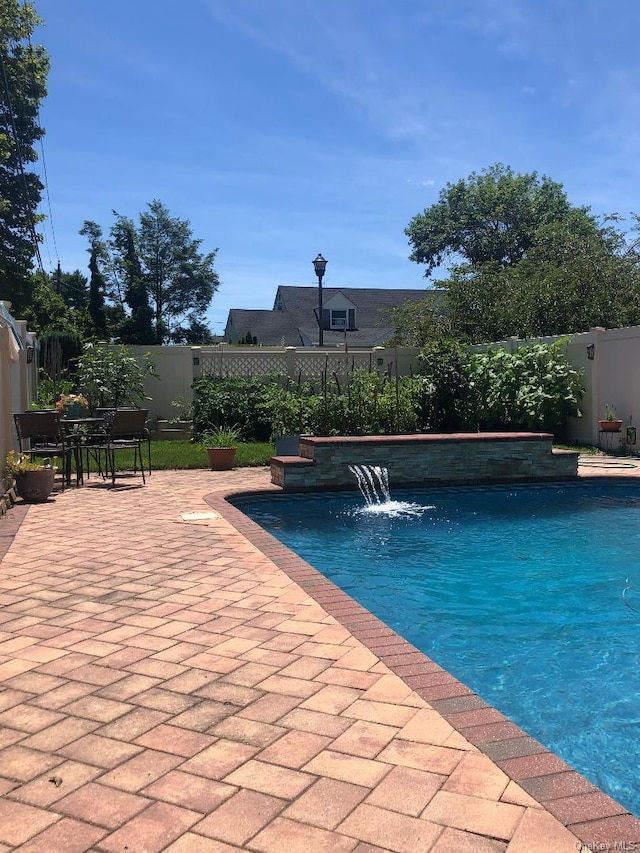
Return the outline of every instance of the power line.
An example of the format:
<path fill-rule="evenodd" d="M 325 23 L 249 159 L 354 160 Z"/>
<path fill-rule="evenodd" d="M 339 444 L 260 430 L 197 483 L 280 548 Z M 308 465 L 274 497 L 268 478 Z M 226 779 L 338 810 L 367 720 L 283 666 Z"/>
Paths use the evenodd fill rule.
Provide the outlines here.
<path fill-rule="evenodd" d="M 53 226 L 53 217 L 49 192 L 46 164 L 43 141 L 41 136 L 40 142 L 41 156 L 43 167 L 44 190 L 45 188 L 49 214 L 49 218 L 54 251 L 56 258 L 58 267 L 60 267 L 60 262 L 57 247 L 54 227 Z M 53 265 L 52 257 L 50 247 L 50 243 L 45 222 L 43 221 L 41 229 L 50 269 Z M 38 124 L 40 124 L 40 116 L 37 112 Z M 42 219 L 46 220 L 47 216 L 43 214 Z"/>
<path fill-rule="evenodd" d="M 44 182 L 48 208 L 49 214 L 49 220 L 55 256 L 58 265 L 60 265 L 60 261 L 57 244 L 54 223 L 49 187 L 47 169 L 43 139 L 41 136 L 40 144 L 42 159 Z M 39 109 L 37 113 L 38 124 L 41 126 Z"/>
<path fill-rule="evenodd" d="M 44 136 L 41 136 L 39 141 L 42 159 L 43 176 L 49 214 L 49 220 L 51 231 L 54 251 L 58 267 L 60 267 L 60 261 L 54 225 L 54 221 L 49 188 L 49 184 L 44 145 Z M 39 107 L 38 105 L 36 114 L 38 125 L 41 129 L 42 124 Z M 33 55 L 33 47 L 30 34 L 28 40 L 30 52 L 30 59 Z M 47 241 L 46 230 L 44 233 L 45 241 Z"/>

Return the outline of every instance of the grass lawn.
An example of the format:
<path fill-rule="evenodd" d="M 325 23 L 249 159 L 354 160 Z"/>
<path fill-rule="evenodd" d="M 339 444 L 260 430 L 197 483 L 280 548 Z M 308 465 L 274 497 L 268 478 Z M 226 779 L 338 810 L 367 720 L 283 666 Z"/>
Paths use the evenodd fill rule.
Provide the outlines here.
<path fill-rule="evenodd" d="M 151 441 L 151 464 L 152 470 L 200 469 L 209 469 L 206 446 L 188 441 Z M 239 443 L 237 450 L 234 467 L 251 467 L 268 465 L 271 457 L 275 455 L 274 444 L 266 443 Z M 123 451 L 116 453 L 116 470 L 132 470 L 133 460 L 132 452 Z M 143 458 L 146 467 L 147 455 L 147 447 L 143 445 Z"/>
<path fill-rule="evenodd" d="M 554 444 L 554 447 L 558 449 L 563 449 L 576 451 L 583 455 L 602 455 L 602 451 L 598 448 L 592 445 L 576 445 L 558 444 Z"/>

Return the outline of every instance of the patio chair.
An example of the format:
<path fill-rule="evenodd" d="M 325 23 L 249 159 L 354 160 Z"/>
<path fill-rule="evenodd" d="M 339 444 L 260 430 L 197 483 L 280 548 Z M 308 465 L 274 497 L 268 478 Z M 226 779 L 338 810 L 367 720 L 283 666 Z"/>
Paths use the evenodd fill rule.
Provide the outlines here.
<path fill-rule="evenodd" d="M 72 442 L 68 441 L 62 428 L 60 414 L 56 411 L 29 411 L 21 413 L 14 413 L 13 417 L 18 440 L 20 453 L 26 455 L 31 458 L 60 457 L 62 461 L 62 488 L 71 483 L 71 462 L 74 446 Z M 80 485 L 77 478 L 75 484 Z"/>
<path fill-rule="evenodd" d="M 147 446 L 147 472 L 150 477 L 151 473 L 151 432 L 145 423 L 143 440 L 146 440 Z M 113 407 L 96 408 L 95 414 L 100 417 L 104 418 L 105 414 L 109 412 L 114 411 Z M 118 407 L 117 411 L 140 411 L 132 407 Z M 148 417 L 148 410 L 143 410 L 146 411 Z"/>
<path fill-rule="evenodd" d="M 94 436 L 94 441 L 90 447 L 91 452 L 98 460 L 98 468 L 102 474 L 101 453 L 105 453 L 105 464 L 104 475 L 110 474 L 112 485 L 115 485 L 115 461 L 116 453 L 124 450 L 133 451 L 133 470 L 136 474 L 139 468 L 142 475 L 143 483 L 146 483 L 144 464 L 142 454 L 142 442 L 148 442 L 148 454 L 149 472 L 151 465 L 151 455 L 149 433 L 145 426 L 149 410 L 139 409 L 114 409 L 100 412 L 104 422 L 104 436 Z"/>

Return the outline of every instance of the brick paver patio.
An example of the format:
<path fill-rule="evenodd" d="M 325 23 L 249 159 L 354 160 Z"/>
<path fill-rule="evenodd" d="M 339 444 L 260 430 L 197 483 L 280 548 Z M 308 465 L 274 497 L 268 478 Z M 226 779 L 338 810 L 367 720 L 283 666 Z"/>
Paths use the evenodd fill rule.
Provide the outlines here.
<path fill-rule="evenodd" d="M 366 614 L 284 549 L 270 548 L 220 499 L 224 492 L 271 488 L 266 469 L 227 471 L 154 472 L 144 488 L 138 479 L 123 478 L 114 490 L 95 481 L 25 510 L 17 505 L 0 523 L 0 723 L 0 852 L 201 853 L 377 853 L 577 851 L 583 842 L 637 844 L 639 822 L 529 738 L 468 692 L 450 692 L 458 683 Z M 493 761 L 487 744 L 499 745 Z M 636 475 L 637 468 L 615 470 Z"/>

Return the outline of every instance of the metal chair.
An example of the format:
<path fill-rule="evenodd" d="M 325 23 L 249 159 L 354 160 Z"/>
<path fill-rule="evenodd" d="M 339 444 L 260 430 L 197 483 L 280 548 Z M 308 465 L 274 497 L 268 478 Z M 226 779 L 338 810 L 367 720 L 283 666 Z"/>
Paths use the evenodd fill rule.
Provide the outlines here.
<path fill-rule="evenodd" d="M 105 472 L 110 472 L 112 485 L 115 485 L 115 453 L 124 450 L 133 451 L 133 468 L 135 474 L 138 470 L 138 463 L 144 484 L 146 482 L 144 465 L 142 455 L 142 443 L 146 441 L 148 445 L 148 452 L 149 472 L 151 468 L 151 455 L 149 433 L 145 426 L 149 410 L 139 409 L 113 409 L 101 412 L 104 422 L 104 435 L 91 445 L 91 453 L 98 453 L 98 459 L 103 451 L 106 459 Z M 98 460 L 98 465 L 101 471 L 101 464 Z"/>
<path fill-rule="evenodd" d="M 41 458 L 58 456 L 62 458 L 63 466 L 62 488 L 71 483 L 71 462 L 73 451 L 73 444 L 68 441 L 61 426 L 60 414 L 56 411 L 29 411 L 21 413 L 14 413 L 13 417 L 18 440 L 20 453 L 32 458 L 37 457 Z"/>

